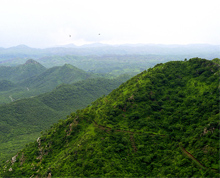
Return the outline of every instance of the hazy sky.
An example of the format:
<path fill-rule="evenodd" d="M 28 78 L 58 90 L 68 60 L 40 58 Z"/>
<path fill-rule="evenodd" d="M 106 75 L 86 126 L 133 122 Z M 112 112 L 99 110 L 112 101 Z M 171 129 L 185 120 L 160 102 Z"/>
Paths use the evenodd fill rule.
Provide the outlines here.
<path fill-rule="evenodd" d="M 24 44 L 33 47 L 37 47 L 41 48 L 72 43 L 79 45 L 90 43 L 105 43 L 109 44 L 138 43 L 173 44 L 193 44 L 197 43 L 216 44 L 220 45 L 220 0 L 0 0 L 0 47 L 9 47 Z"/>

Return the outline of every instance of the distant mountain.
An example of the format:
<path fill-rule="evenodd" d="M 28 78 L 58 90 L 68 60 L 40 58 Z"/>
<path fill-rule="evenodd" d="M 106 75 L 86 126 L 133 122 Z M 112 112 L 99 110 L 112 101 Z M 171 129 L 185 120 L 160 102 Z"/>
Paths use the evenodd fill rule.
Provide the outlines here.
<path fill-rule="evenodd" d="M 11 103 L 10 104 L 0 105 L 0 162 L 2 162 L 3 158 L 6 158 L 10 156 L 20 149 L 27 143 L 34 140 L 38 135 L 39 137 L 41 131 L 46 129 L 50 127 L 50 125 L 56 122 L 60 119 L 65 119 L 67 115 L 76 110 L 81 109 L 85 107 L 89 104 L 94 101 L 98 98 L 111 92 L 111 91 L 130 78 L 130 76 L 124 75 L 114 79 L 105 79 L 101 78 L 97 79 L 89 79 L 75 83 L 70 85 L 64 84 L 58 87 L 51 92 L 47 93 L 34 97 L 26 99 L 22 99 Z"/>
<path fill-rule="evenodd" d="M 51 91 L 59 85 L 64 84 L 68 84 L 84 80 L 90 78 L 96 78 L 102 76 L 92 73 L 86 72 L 71 65 L 67 64 L 47 69 L 39 63 L 32 59 L 25 61 L 25 64 L 19 65 L 15 67 L 0 66 L 0 81 L 2 81 L 2 86 L 0 89 L 0 104 L 3 104 L 20 99 L 35 96 L 47 92 Z M 11 82 L 10 88 L 7 82 Z"/>
<path fill-rule="evenodd" d="M 25 64 L 19 65 L 15 67 L 4 66 L 0 66 L 0 80 L 9 80 L 16 83 L 21 82 L 21 81 L 26 79 L 40 74 L 45 71 L 46 71 L 46 68 L 44 66 L 37 62 L 32 59 L 28 59 Z"/>
<path fill-rule="evenodd" d="M 36 89 L 44 91 L 49 91 L 61 84 L 68 84 L 82 80 L 84 80 L 88 78 L 91 78 L 95 75 L 86 72 L 73 66 L 69 64 L 66 64 L 62 66 L 53 67 L 48 69 L 40 74 L 36 76 L 34 76 L 18 84 L 21 86 L 24 86 L 29 88 L 30 90 L 32 89 Z"/>
<path fill-rule="evenodd" d="M 64 56 L 51 56 L 45 57 L 38 59 L 38 61 L 47 67 L 51 67 L 54 65 L 60 66 L 65 64 L 66 63 L 70 64 L 85 71 L 90 72 L 104 74 L 110 74 L 115 75 L 127 73 L 128 74 L 135 75 L 155 65 L 159 62 L 165 62 L 169 60 L 182 60 L 182 58 L 178 58 L 175 56 L 166 56 L 162 57 L 157 55 L 115 55 L 93 56 L 83 56 L 68 55 Z"/>
<path fill-rule="evenodd" d="M 171 55 L 169 56 L 175 55 L 178 57 L 183 56 L 187 58 L 196 57 L 196 56 L 205 58 L 212 59 L 216 57 L 220 57 L 220 45 L 207 45 L 203 44 L 185 45 L 171 45 L 149 44 L 135 44 L 113 45 L 109 45 L 97 43 L 93 43 L 95 44 L 90 44 L 86 45 L 78 46 L 71 44 L 58 47 L 53 47 L 44 49 L 30 48 L 24 45 L 20 45 L 16 47 L 6 48 L 0 50 L 0 61 L 4 61 L 16 59 L 27 58 L 31 58 L 35 59 L 47 56 L 56 55 L 64 56 L 65 55 L 74 55 L 83 56 L 94 55 L 98 56 L 107 55 L 147 55 L 151 54 L 156 55 Z"/>
<path fill-rule="evenodd" d="M 220 67 L 216 62 L 198 58 L 194 58 L 187 61 L 174 61 L 163 64 L 158 64 L 154 67 L 142 72 L 121 85 L 106 96 L 100 98 L 84 109 L 71 114 L 66 120 L 62 120 L 55 124 L 37 139 L 18 152 L 10 160 L 3 162 L 0 171 L 0 176 L 5 177 L 109 177 L 219 177 L 219 129 L 220 125 L 219 120 L 219 75 Z M 12 123 L 15 123 L 15 118 Z"/>
<path fill-rule="evenodd" d="M 29 46 L 22 44 L 20 45 L 8 48 L 7 47 L 8 50 L 15 49 L 22 50 L 25 49 L 23 50 L 28 49 L 26 50 L 31 49 Z"/>

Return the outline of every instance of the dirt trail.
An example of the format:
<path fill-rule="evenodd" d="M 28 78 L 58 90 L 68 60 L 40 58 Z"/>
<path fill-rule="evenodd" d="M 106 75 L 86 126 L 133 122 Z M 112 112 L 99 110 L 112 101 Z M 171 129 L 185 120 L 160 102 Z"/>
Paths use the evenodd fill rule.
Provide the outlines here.
<path fill-rule="evenodd" d="M 201 168 L 202 167 L 204 169 L 210 169 L 205 166 L 200 162 L 191 154 L 187 151 L 186 150 L 185 148 L 180 145 L 179 144 L 180 149 L 191 159 L 199 164 Z M 211 170 L 218 171 L 217 169 L 211 168 Z"/>
<path fill-rule="evenodd" d="M 105 130 L 110 131 L 112 128 L 105 126 L 103 126 L 96 123 L 98 122 L 94 121 L 93 121 L 95 125 L 102 129 L 103 130 Z M 127 133 L 134 134 L 144 134 L 141 132 L 135 132 L 129 131 L 118 129 L 117 129 L 114 131 Z M 148 133 L 151 137 L 152 136 L 158 135 L 163 137 L 167 135 L 160 134 Z"/>
<path fill-rule="evenodd" d="M 136 134 L 144 134 L 140 132 L 134 132 L 128 131 L 117 129 L 114 131 L 118 132 L 122 132 L 131 134 L 130 135 L 130 139 L 133 149 L 134 152 L 138 151 L 137 150 L 137 148 L 135 144 L 135 140 L 133 135 Z M 93 121 L 95 125 L 96 126 L 103 130 L 106 130 L 108 133 L 111 129 L 112 131 L 112 128 L 105 126 L 103 126 L 96 123 L 98 122 L 94 121 Z M 149 135 L 152 136 L 158 135 L 164 137 L 167 135 L 157 134 L 150 133 Z"/>
<path fill-rule="evenodd" d="M 14 99 L 11 97 L 13 96 L 9 96 L 9 97 L 13 103 Z"/>
<path fill-rule="evenodd" d="M 135 144 L 135 140 L 134 139 L 133 134 L 130 135 L 130 139 L 133 149 L 133 151 L 136 152 L 137 150 L 137 148 Z"/>

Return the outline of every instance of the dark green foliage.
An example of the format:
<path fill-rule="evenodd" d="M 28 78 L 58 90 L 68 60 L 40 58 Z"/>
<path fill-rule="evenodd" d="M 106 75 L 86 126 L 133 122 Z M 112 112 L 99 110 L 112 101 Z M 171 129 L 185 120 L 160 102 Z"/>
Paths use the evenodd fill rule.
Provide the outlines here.
<path fill-rule="evenodd" d="M 219 119 L 219 65 L 211 61 L 198 58 L 194 58 L 187 61 L 177 61 L 160 64 L 153 68 L 143 72 L 124 83 L 117 89 L 113 90 L 110 94 L 97 100 L 83 110 L 78 110 L 66 119 L 55 124 L 40 137 L 40 141 L 32 143 L 18 153 L 16 158 L 16 162 L 12 164 L 10 161 L 2 164 L 0 172 L 2 177 L 32 177 L 30 176 L 46 177 L 51 175 L 55 177 L 174 177 L 219 177 L 219 130 L 220 126 Z M 212 76 L 212 83 L 208 80 Z"/>

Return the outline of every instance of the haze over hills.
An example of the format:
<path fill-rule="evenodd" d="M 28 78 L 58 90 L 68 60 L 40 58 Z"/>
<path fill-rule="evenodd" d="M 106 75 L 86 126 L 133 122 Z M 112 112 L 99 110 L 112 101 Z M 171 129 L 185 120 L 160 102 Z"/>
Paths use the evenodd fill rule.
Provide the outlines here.
<path fill-rule="evenodd" d="M 110 45 L 103 44 L 97 43 L 99 44 L 93 44 L 85 45 L 81 46 L 69 45 L 65 45 L 62 47 L 54 47 L 50 48 L 42 49 L 31 48 L 24 45 L 20 45 L 15 47 L 7 48 L 1 48 L 0 53 L 0 64 L 10 64 L 9 61 L 16 63 L 16 60 L 23 59 L 31 58 L 35 59 L 40 58 L 45 56 L 58 55 L 62 56 L 65 55 L 74 55 L 83 56 L 94 55 L 98 56 L 109 55 L 109 54 L 114 55 L 152 55 L 170 56 L 174 55 L 177 57 L 182 57 L 183 61 L 183 56 L 187 58 L 197 57 L 201 57 L 209 59 L 212 59 L 220 56 L 220 46 L 218 45 L 199 44 L 189 45 L 168 45 L 144 44 Z M 21 64 L 25 61 L 23 61 L 19 64 Z"/>
<path fill-rule="evenodd" d="M 23 176 L 28 177 L 103 177 L 193 177 L 219 177 L 219 111 L 218 104 L 219 106 L 219 58 L 211 61 L 198 58 L 194 58 L 187 61 L 174 61 L 163 64 L 159 64 L 154 67 L 142 72 L 129 80 L 113 91 L 108 95 L 98 99 L 89 106 L 72 114 L 66 119 L 55 124 L 33 143 L 31 143 L 21 150 L 10 160 L 2 164 L 0 171 L 0 175 L 4 177 L 19 177 Z"/>

